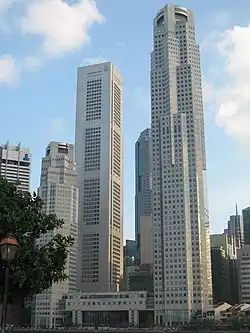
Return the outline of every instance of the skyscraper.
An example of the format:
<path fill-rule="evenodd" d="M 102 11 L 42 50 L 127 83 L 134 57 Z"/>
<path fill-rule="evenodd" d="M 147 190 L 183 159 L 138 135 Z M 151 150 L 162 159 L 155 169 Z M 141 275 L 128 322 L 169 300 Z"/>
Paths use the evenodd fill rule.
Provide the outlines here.
<path fill-rule="evenodd" d="M 8 181 L 13 182 L 19 181 L 18 187 L 20 190 L 29 191 L 30 187 L 30 173 L 31 159 L 31 155 L 28 148 L 22 148 L 19 142 L 18 146 L 10 146 L 8 142 L 4 145 L 0 146 L 0 175 L 8 180 Z"/>
<path fill-rule="evenodd" d="M 51 233 L 48 233 L 37 241 L 39 245 L 46 244 L 54 234 L 59 232 L 66 236 L 72 236 L 74 239 L 74 245 L 70 249 L 69 255 L 66 267 L 66 274 L 70 277 L 62 282 L 52 285 L 51 293 L 62 293 L 71 292 L 76 290 L 76 269 L 77 249 L 78 227 L 78 195 L 77 182 L 76 167 L 74 155 L 74 145 L 66 143 L 56 142 L 50 142 L 46 148 L 45 155 L 42 160 L 40 183 L 38 190 L 38 194 L 43 201 L 44 205 L 44 209 L 47 214 L 56 214 L 58 218 L 64 219 L 64 224 L 62 228 Z"/>
<path fill-rule="evenodd" d="M 74 240 L 74 244 L 70 247 L 67 261 L 65 267 L 65 272 L 68 277 L 65 281 L 52 284 L 51 288 L 42 294 L 36 296 L 35 308 L 33 312 L 33 316 L 32 320 L 35 327 L 53 327 L 63 324 L 63 318 L 60 309 L 60 300 L 65 293 L 76 291 L 76 273 L 78 245 L 78 196 L 76 166 L 74 156 L 74 147 L 72 144 L 57 142 L 50 142 L 46 148 L 45 155 L 42 160 L 40 183 L 38 190 L 38 194 L 43 201 L 44 205 L 43 207 L 46 214 L 55 214 L 60 218 L 64 220 L 64 224 L 61 228 L 46 234 L 37 240 L 38 246 L 42 246 L 51 240 L 55 233 L 60 233 L 65 236 L 72 236 Z"/>
<path fill-rule="evenodd" d="M 79 213 L 81 260 L 80 288 L 84 291 L 99 291 L 103 292 L 117 290 L 123 270 L 123 156 L 122 133 L 122 78 L 112 63 L 109 62 L 78 68 L 77 89 L 76 124 L 76 159 L 78 175 L 79 197 Z"/>
<path fill-rule="evenodd" d="M 236 211 L 235 215 L 231 215 L 229 218 L 227 232 L 229 235 L 233 235 L 238 238 L 241 247 L 244 243 L 244 229 L 242 216 L 238 214 L 238 210 L 237 205 L 236 203 Z"/>
<path fill-rule="evenodd" d="M 194 16 L 193 12 L 182 7 L 171 5 L 167 5 L 159 11 L 154 19 L 154 48 L 151 58 L 151 116 L 153 175 L 152 199 L 153 206 L 154 242 L 154 280 L 155 302 L 155 318 L 156 322 L 169 324 L 173 322 L 183 321 L 188 313 L 193 310 L 204 310 L 212 306 L 212 287 L 209 224 L 205 179 L 206 167 L 202 91 L 199 47 L 195 40 Z"/>
<path fill-rule="evenodd" d="M 230 278 L 229 265 L 229 257 L 228 259 L 225 252 L 222 247 L 211 247 L 211 256 L 212 270 L 213 302 L 214 306 L 220 302 L 226 302 L 230 304 L 236 304 L 231 302 Z"/>
<path fill-rule="evenodd" d="M 249 280 L 250 260 L 250 245 L 246 243 L 239 251 L 239 284 L 238 284 L 240 291 L 240 303 L 245 303 L 245 304 L 250 302 L 250 285 Z"/>
<path fill-rule="evenodd" d="M 243 220 L 244 232 L 244 244 L 250 244 L 250 207 L 248 207 L 244 209 L 243 208 L 242 213 Z"/>
<path fill-rule="evenodd" d="M 224 301 L 230 304 L 235 304 L 239 303 L 239 278 L 238 255 L 240 247 L 240 242 L 238 238 L 233 235 L 229 235 L 227 232 L 222 234 L 215 234 L 211 235 L 211 256 L 212 266 L 213 288 L 213 296 L 214 304 L 222 300 L 221 297 L 224 293 Z M 220 286 L 223 285 L 223 288 Z M 218 295 L 221 295 L 219 298 Z M 219 262 L 221 259 L 221 263 Z"/>
<path fill-rule="evenodd" d="M 149 217 L 152 215 L 152 153 L 152 149 L 151 130 L 147 129 L 142 132 L 141 133 L 135 145 L 135 204 L 135 234 L 137 254 L 137 261 L 140 262 L 140 227 L 141 219 L 146 216 Z"/>

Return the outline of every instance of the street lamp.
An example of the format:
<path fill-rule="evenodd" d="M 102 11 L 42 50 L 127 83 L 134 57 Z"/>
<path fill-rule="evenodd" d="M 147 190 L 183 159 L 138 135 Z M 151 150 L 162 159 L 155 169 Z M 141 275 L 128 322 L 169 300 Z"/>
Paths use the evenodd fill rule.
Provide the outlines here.
<path fill-rule="evenodd" d="M 5 273 L 4 287 L 3 300 L 2 307 L 1 328 L 1 333 L 5 332 L 6 319 L 7 315 L 7 311 L 8 291 L 8 284 L 9 266 L 9 262 L 13 261 L 15 258 L 16 253 L 19 246 L 19 245 L 16 238 L 11 236 L 5 236 L 0 242 L 0 248 L 1 258 L 4 263 Z"/>

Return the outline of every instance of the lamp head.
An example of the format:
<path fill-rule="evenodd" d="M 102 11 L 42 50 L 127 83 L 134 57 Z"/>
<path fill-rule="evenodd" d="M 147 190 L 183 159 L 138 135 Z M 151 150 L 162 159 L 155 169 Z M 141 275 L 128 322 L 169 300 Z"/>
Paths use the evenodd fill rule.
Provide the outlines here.
<path fill-rule="evenodd" d="M 16 253 L 18 249 L 19 245 L 16 238 L 11 236 L 5 236 L 0 242 L 0 249 L 1 257 L 3 261 L 7 261 L 9 262 L 15 259 Z"/>

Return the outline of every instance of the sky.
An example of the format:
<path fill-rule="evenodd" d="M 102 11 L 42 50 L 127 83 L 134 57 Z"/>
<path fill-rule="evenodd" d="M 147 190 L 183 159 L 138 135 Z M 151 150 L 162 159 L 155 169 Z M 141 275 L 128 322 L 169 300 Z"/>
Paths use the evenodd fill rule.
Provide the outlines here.
<path fill-rule="evenodd" d="M 74 142 L 76 86 L 76 73 L 79 66 L 111 60 L 124 78 L 123 114 L 124 156 L 124 238 L 134 238 L 134 145 L 141 131 L 150 126 L 150 92 L 149 87 L 150 53 L 152 49 L 152 21 L 157 11 L 168 2 L 161 0 L 64 0 L 0 0 L 0 143 L 4 144 L 7 140 L 14 145 L 20 142 L 23 147 L 29 147 L 32 153 L 32 175 L 31 188 L 35 191 L 39 183 L 41 161 L 46 145 L 51 141 Z M 207 158 L 207 182 L 211 229 L 212 233 L 224 231 L 229 215 L 235 213 L 235 202 L 240 210 L 250 205 L 250 41 L 250 1 L 216 0 L 205 1 L 191 0 L 183 0 L 178 4 L 195 11 L 196 37 L 201 49 L 201 65 L 202 69 Z"/>

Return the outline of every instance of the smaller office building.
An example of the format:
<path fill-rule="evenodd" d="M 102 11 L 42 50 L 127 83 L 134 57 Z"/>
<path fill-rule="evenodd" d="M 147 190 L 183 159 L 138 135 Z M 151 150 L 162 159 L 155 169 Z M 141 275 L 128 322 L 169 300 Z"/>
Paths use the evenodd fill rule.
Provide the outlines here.
<path fill-rule="evenodd" d="M 239 276 L 240 296 L 240 302 L 243 303 L 250 303 L 250 244 L 246 244 L 240 249 L 239 254 Z"/>
<path fill-rule="evenodd" d="M 146 291 L 126 292 L 87 293 L 81 292 L 62 295 L 60 299 L 53 299 L 52 295 L 49 296 L 54 300 L 51 305 L 54 309 L 54 315 L 56 312 L 56 317 L 50 318 L 50 312 L 47 311 L 49 304 L 47 304 L 48 300 L 38 296 L 36 298 L 36 307 L 33 312 L 33 318 L 36 318 L 32 325 L 38 328 L 75 327 L 117 327 L 140 326 L 149 327 L 152 325 L 154 317 L 153 313 L 154 305 L 152 301 L 148 296 Z"/>

